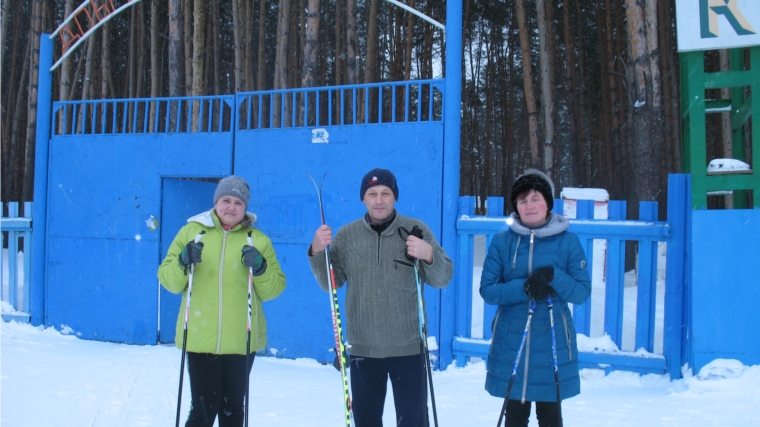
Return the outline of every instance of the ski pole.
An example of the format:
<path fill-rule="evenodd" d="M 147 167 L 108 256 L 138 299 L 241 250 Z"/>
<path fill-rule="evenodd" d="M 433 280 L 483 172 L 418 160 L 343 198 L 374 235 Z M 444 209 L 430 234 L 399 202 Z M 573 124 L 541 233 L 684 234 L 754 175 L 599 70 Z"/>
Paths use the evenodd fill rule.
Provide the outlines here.
<path fill-rule="evenodd" d="M 343 384 L 344 405 L 346 426 L 351 427 L 352 408 L 348 385 L 348 380 L 346 368 L 346 354 L 345 347 L 342 340 L 343 335 L 338 296 L 333 267 L 330 260 L 329 245 L 325 249 L 325 257 L 326 267 L 328 274 L 328 282 L 330 290 L 330 302 L 335 342 L 335 349 Z M 322 191 L 321 186 L 324 180 L 325 173 L 322 178 L 322 182 L 319 187 L 311 175 L 307 174 L 312 181 L 316 189 L 318 194 L 322 225 L 325 225 L 325 218 L 322 199 Z"/>
<path fill-rule="evenodd" d="M 181 361 L 179 385 L 176 418 L 176 427 L 179 427 L 180 423 L 181 402 L 183 383 L 187 338 L 188 322 L 194 271 L 194 262 L 190 266 L 190 271 L 188 281 L 188 286 L 184 318 L 183 331 L 182 357 Z M 204 232 L 203 231 L 195 236 L 194 241 L 196 244 L 200 241 Z"/>
<path fill-rule="evenodd" d="M 429 355 L 429 351 L 427 343 L 427 338 L 424 308 L 422 293 L 422 285 L 419 276 L 419 261 L 416 257 L 414 260 L 414 268 L 416 285 L 418 300 L 418 307 L 419 329 L 421 344 L 421 349 L 425 357 L 425 365 L 431 396 L 431 400 L 433 411 L 434 425 L 438 427 L 437 412 L 432 377 L 432 372 Z M 410 234 L 421 239 L 423 238 L 422 232 L 416 224 L 410 232 L 403 227 L 399 227 L 398 232 L 401 238 L 405 240 Z M 406 237 L 402 234 L 406 232 Z"/>
<path fill-rule="evenodd" d="M 556 392 L 557 400 L 557 411 L 559 415 L 559 420 L 560 422 L 559 427 L 562 427 L 563 424 L 561 410 L 561 406 L 560 387 L 558 373 L 558 362 L 556 346 L 555 330 L 553 312 L 553 303 L 551 295 L 549 295 L 547 301 L 549 310 L 550 318 L 551 331 L 552 345 L 552 352 L 554 368 L 554 375 Z M 568 341 L 568 346 L 570 345 Z"/>
<path fill-rule="evenodd" d="M 249 401 L 250 379 L 249 364 L 251 337 L 252 313 L 253 280 L 253 271 L 252 267 L 249 267 L 248 284 L 248 302 L 247 325 L 246 361 L 245 369 L 246 371 L 246 393 L 245 408 L 244 412 L 245 416 L 245 427 L 248 427 L 249 415 Z M 249 246 L 253 246 L 252 239 L 252 231 L 248 232 L 247 242 Z M 258 343 L 258 305 L 256 305 L 256 313 L 257 323 L 256 338 Z"/>
<path fill-rule="evenodd" d="M 431 395 L 431 400 L 435 427 L 438 427 L 437 412 L 432 377 L 432 372 L 427 341 L 426 325 L 421 324 L 420 330 L 421 332 L 421 342 L 423 346 L 429 386 Z M 419 260 L 415 260 L 414 266 L 415 268 L 415 277 L 416 281 L 419 305 L 419 311 L 420 321 L 424 323 L 424 311 L 421 292 L 421 284 L 419 278 Z"/>
<path fill-rule="evenodd" d="M 513 369 L 504 400 L 503 405 L 501 409 L 499 418 L 497 423 L 497 427 L 500 427 L 506 411 L 507 404 L 517 371 L 530 326 L 533 314 L 534 314 L 536 306 L 536 301 L 531 299 L 530 303 L 528 316 L 525 329 L 521 340 L 513 367 Z"/>

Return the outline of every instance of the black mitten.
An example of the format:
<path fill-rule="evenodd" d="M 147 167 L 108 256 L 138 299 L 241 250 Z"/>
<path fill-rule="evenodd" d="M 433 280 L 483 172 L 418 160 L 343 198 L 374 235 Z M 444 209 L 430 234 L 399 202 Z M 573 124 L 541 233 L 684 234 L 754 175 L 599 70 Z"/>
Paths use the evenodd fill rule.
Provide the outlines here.
<path fill-rule="evenodd" d="M 546 299 L 549 295 L 556 296 L 556 292 L 554 290 L 549 284 L 554 278 L 554 267 L 544 267 L 535 271 L 525 282 L 523 288 L 524 291 L 528 297 L 534 300 L 539 301 Z"/>
<path fill-rule="evenodd" d="M 253 276 L 259 276 L 263 274 L 266 270 L 267 266 L 266 260 L 258 250 L 253 246 L 245 245 L 242 249 L 242 260 L 243 264 L 252 269 Z"/>
<path fill-rule="evenodd" d="M 179 257 L 178 256 L 178 261 L 182 267 L 189 268 L 193 264 L 202 262 L 201 256 L 204 244 L 200 242 L 191 241 L 183 248 Z"/>

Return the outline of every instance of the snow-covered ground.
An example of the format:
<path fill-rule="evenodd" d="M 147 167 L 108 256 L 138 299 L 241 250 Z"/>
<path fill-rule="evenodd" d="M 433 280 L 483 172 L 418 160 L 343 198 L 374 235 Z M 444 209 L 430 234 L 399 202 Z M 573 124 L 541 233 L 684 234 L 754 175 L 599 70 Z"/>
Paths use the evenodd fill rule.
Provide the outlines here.
<path fill-rule="evenodd" d="M 62 330 L 35 328 L 26 324 L 0 322 L 0 426 L 7 426 L 99 426 L 118 427 L 174 425 L 181 351 L 172 346 L 136 346 L 81 340 L 66 327 Z M 582 394 L 562 402 L 566 426 L 760 426 L 760 366 L 747 367 L 734 360 L 716 360 L 694 377 L 687 369 L 685 379 L 670 382 L 669 376 L 614 372 L 606 376 L 599 370 L 582 370 Z M 260 357 L 255 362 L 252 374 L 250 424 L 257 426 L 342 426 L 342 387 L 339 373 L 331 366 L 324 366 L 311 359 L 290 360 L 272 357 Z M 452 366 L 433 374 L 440 427 L 491 426 L 495 424 L 502 401 L 484 392 L 485 366 L 482 361 L 476 361 L 463 368 Z M 635 305 L 635 272 L 626 273 L 624 349 L 633 343 L 630 322 Z M 600 327 L 592 327 L 592 338 L 579 339 L 580 346 L 607 347 L 612 344 L 607 337 L 602 337 Z M 603 282 L 595 280 L 592 306 L 603 306 Z M 386 426 L 394 425 L 394 412 L 390 387 L 384 420 Z M 185 376 L 182 404 L 183 418 L 189 409 L 189 384 Z M 482 306 L 475 303 L 473 329 L 482 328 Z M 478 299 L 477 290 L 482 262 L 476 262 L 474 301 Z M 592 312 L 592 322 L 598 324 L 602 313 Z M 478 250 L 481 261 L 485 250 L 481 241 Z M 7 313 L 11 308 L 5 303 L 2 310 Z M 657 297 L 661 297 L 662 287 L 659 283 Z M 7 275 L 3 279 L 7 296 Z M 538 424 L 532 418 L 530 427 Z"/>
<path fill-rule="evenodd" d="M 54 330 L 35 328 L 26 324 L 0 322 L 0 425 L 5 426 L 61 427 L 106 426 L 110 427 L 167 426 L 174 424 L 181 350 L 167 346 L 135 346 L 83 340 Z M 601 371 L 582 370 L 582 394 L 563 402 L 563 412 L 566 426 L 760 426 L 760 366 L 746 367 L 735 361 L 717 360 L 703 369 L 700 375 L 672 382 L 665 376 L 616 372 L 606 376 Z M 252 373 L 250 425 L 255 426 L 342 426 L 342 387 L 339 373 L 333 368 L 308 359 L 292 360 L 262 357 L 256 360 Z M 450 367 L 433 375 L 440 427 L 494 426 L 502 400 L 489 396 L 483 389 L 485 369 L 482 361 L 463 368 Z M 395 425 L 390 395 L 386 405 L 385 426 Z M 181 407 L 184 415 L 189 407 L 189 388 L 186 380 Z"/>

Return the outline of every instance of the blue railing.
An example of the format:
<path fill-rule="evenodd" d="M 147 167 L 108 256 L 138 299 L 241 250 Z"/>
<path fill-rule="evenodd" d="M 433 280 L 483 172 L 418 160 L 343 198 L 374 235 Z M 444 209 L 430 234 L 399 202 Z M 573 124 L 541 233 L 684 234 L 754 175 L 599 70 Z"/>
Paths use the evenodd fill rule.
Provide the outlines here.
<path fill-rule="evenodd" d="M 625 243 L 631 240 L 638 243 L 638 270 L 636 287 L 635 330 L 635 349 L 645 350 L 581 353 L 579 359 L 581 367 L 601 368 L 607 370 L 627 370 L 642 373 L 670 373 L 673 378 L 680 377 L 683 270 L 683 249 L 682 245 L 684 221 L 683 205 L 669 200 L 668 222 L 657 221 L 657 204 L 653 202 L 640 202 L 640 220 L 625 220 L 626 202 L 614 201 L 609 202 L 609 220 L 593 220 L 594 201 L 578 201 L 576 219 L 570 219 L 570 231 L 578 235 L 587 255 L 589 273 L 593 276 L 593 257 L 601 254 L 594 252 L 594 240 L 607 242 L 603 273 L 605 282 L 602 331 L 622 350 L 623 344 L 624 291 L 625 281 Z M 490 325 L 498 307 L 487 304 L 483 305 L 482 337 L 472 333 L 474 252 L 476 236 L 484 236 L 486 249 L 495 234 L 507 229 L 506 218 L 503 214 L 503 197 L 488 198 L 490 216 L 473 216 L 475 202 L 473 197 L 460 197 L 460 217 L 457 222 L 458 252 L 455 258 L 456 308 L 456 323 L 452 349 L 458 365 L 463 366 L 470 357 L 487 358 L 491 339 Z M 657 283 L 657 254 L 659 242 L 668 242 L 665 294 L 658 308 L 656 299 Z M 578 333 L 590 336 L 592 317 L 592 297 L 585 304 L 573 306 L 574 324 Z M 655 320 L 658 311 L 664 314 L 657 343 L 655 337 Z M 680 195 L 671 181 L 670 191 L 674 198 L 685 197 L 685 190 Z M 563 200 L 556 200 L 555 212 L 562 214 Z M 656 348 L 663 351 L 655 353 Z"/>
<path fill-rule="evenodd" d="M 19 217 L 19 203 L 15 202 L 7 203 L 8 215 L 0 218 L 0 228 L 2 232 L 0 236 L 0 248 L 5 248 L 5 240 L 7 234 L 7 265 L 2 262 L 2 301 L 8 303 L 13 309 L 12 313 L 3 312 L 2 317 L 5 321 L 16 320 L 30 322 L 30 294 L 31 260 L 30 255 L 32 227 L 31 229 L 32 202 L 24 202 L 24 211 L 25 217 Z M 21 267 L 18 262 L 19 248 L 23 248 L 23 259 Z M 19 283 L 20 275 L 24 279 Z M 8 278 L 5 282 L 6 273 Z"/>
<path fill-rule="evenodd" d="M 354 85 L 249 92 L 237 94 L 238 130 L 244 130 L 343 125 L 432 121 L 441 121 L 443 112 L 443 91 L 444 79 L 391 82 Z"/>
<path fill-rule="evenodd" d="M 85 135 L 153 133 L 181 133 L 198 132 L 202 133 L 223 132 L 230 132 L 234 111 L 232 107 L 234 96 L 221 96 L 176 97 L 170 98 L 143 98 L 73 101 L 58 101 L 53 103 L 53 119 L 52 128 L 55 135 Z"/>

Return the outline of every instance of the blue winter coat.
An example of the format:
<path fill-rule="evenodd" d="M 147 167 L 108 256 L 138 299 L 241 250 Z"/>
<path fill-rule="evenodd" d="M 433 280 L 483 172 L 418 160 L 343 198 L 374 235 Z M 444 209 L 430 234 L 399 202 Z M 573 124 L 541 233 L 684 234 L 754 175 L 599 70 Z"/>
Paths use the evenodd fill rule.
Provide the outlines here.
<path fill-rule="evenodd" d="M 545 226 L 535 229 L 526 228 L 512 213 L 509 230 L 495 235 L 487 252 L 480 283 L 480 293 L 486 303 L 499 305 L 492 326 L 493 337 L 487 361 L 486 389 L 491 395 L 503 398 L 506 394 L 518 350 L 526 325 L 530 300 L 523 290 L 524 283 L 532 271 L 549 266 L 554 267 L 554 278 L 550 285 L 556 292 L 553 309 L 561 396 L 564 400 L 580 393 L 580 384 L 576 333 L 568 303 L 583 304 L 590 294 L 591 286 L 584 252 L 577 236 L 567 231 L 570 222 L 562 216 L 551 213 L 549 222 Z M 556 395 L 551 340 L 550 318 L 547 300 L 538 301 L 509 398 L 517 400 L 556 402 Z"/>

